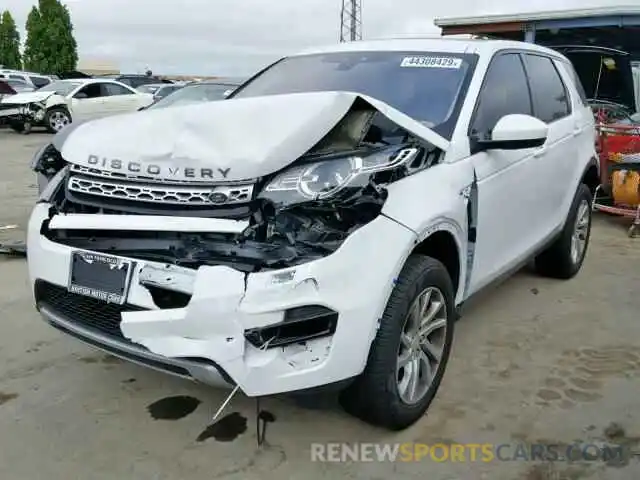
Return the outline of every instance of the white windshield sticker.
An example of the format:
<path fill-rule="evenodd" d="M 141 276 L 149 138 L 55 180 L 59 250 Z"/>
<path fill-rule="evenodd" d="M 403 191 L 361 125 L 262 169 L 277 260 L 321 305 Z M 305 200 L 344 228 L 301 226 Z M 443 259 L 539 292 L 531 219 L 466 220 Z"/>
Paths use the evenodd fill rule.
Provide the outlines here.
<path fill-rule="evenodd" d="M 410 67 L 433 68 L 440 68 L 459 69 L 462 64 L 462 59 L 450 57 L 437 57 L 415 56 L 410 57 L 404 57 L 401 63 L 401 67 Z"/>

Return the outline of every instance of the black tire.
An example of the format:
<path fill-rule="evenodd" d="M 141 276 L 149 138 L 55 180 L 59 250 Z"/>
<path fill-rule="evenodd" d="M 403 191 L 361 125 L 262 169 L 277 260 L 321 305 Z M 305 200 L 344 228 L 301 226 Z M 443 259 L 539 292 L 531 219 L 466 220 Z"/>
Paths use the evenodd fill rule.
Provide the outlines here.
<path fill-rule="evenodd" d="M 25 129 L 25 127 L 24 123 L 20 122 L 10 122 L 9 125 L 10 128 L 14 131 L 18 133 L 22 133 Z"/>
<path fill-rule="evenodd" d="M 436 259 L 422 255 L 412 255 L 407 261 L 392 292 L 380 323 L 378 331 L 370 350 L 367 364 L 364 371 L 341 395 L 341 403 L 347 412 L 371 424 L 393 430 L 401 430 L 410 426 L 424 415 L 436 394 L 445 371 L 453 339 L 453 329 L 455 320 L 454 293 L 452 282 L 444 265 Z M 446 327 L 440 363 L 431 384 L 421 400 L 413 404 L 407 404 L 402 400 L 398 391 L 396 365 L 401 336 L 410 306 L 422 291 L 430 287 L 435 287 L 440 290 L 445 300 L 446 318 Z"/>
<path fill-rule="evenodd" d="M 536 256 L 535 261 L 535 269 L 540 275 L 552 278 L 568 280 L 572 278 L 578 273 L 581 268 L 588 249 L 591 231 L 592 215 L 592 195 L 587 185 L 581 184 L 577 190 L 572 203 L 566 222 L 560 235 L 548 248 Z M 576 221 L 580 206 L 586 203 L 588 206 L 588 223 L 586 228 L 585 245 L 581 253 L 575 259 L 572 255 L 572 240 L 576 227 Z"/>
<path fill-rule="evenodd" d="M 57 106 L 53 107 L 46 112 L 43 120 L 46 128 L 48 132 L 52 133 L 56 133 L 60 130 L 55 128 L 52 123 L 54 115 L 64 115 L 68 120 L 67 125 L 71 123 L 72 119 L 71 115 L 68 110 L 64 107 Z"/>

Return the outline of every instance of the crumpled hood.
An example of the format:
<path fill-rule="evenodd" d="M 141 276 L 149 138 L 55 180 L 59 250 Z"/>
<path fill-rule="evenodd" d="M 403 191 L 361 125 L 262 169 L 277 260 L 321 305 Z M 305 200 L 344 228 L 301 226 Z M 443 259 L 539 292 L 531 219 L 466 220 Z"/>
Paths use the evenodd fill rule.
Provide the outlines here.
<path fill-rule="evenodd" d="M 9 97 L 5 97 L 0 101 L 1 103 L 22 104 L 27 104 L 37 102 L 42 102 L 50 97 L 56 93 L 54 92 L 43 92 L 35 91 L 33 92 L 28 92 L 18 93 Z"/>
<path fill-rule="evenodd" d="M 273 173 L 292 163 L 314 146 L 343 118 L 358 98 L 362 98 L 398 125 L 442 149 L 448 148 L 448 141 L 420 123 L 382 102 L 366 96 L 348 92 L 314 92 L 233 99 L 164 109 L 150 110 L 96 120 L 63 130 L 55 142 L 65 160 L 75 164 L 123 173 L 132 173 L 166 179 L 198 181 L 234 181 L 256 178 Z"/>

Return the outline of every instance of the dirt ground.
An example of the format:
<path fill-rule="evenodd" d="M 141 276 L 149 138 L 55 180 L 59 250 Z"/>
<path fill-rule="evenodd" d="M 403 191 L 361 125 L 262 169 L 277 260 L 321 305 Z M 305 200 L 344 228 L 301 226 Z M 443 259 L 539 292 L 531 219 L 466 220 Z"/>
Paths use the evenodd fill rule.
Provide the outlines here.
<path fill-rule="evenodd" d="M 33 308 L 25 259 L 0 257 L 0 478 L 8 480 L 131 479 L 319 479 L 323 478 L 382 479 L 395 478 L 443 480 L 571 480 L 586 479 L 629 480 L 640 477 L 640 455 L 613 462 L 532 462 L 519 457 L 511 461 L 441 461 L 428 457 L 419 462 L 311 462 L 311 444 L 330 442 L 480 444 L 620 444 L 640 452 L 640 239 L 628 239 L 625 227 L 616 219 L 597 216 L 585 268 L 574 281 L 560 282 L 537 278 L 526 270 L 473 300 L 458 325 L 452 357 L 442 387 L 427 416 L 415 426 L 401 433 L 381 432 L 345 415 L 330 402 L 304 407 L 287 398 L 264 398 L 261 406 L 275 416 L 266 433 L 266 445 L 256 447 L 255 401 L 237 396 L 226 409 L 242 427 L 247 420 L 246 432 L 197 442 L 226 393 L 124 363 L 67 338 L 42 322 Z M 24 136 L 0 129 L 0 242 L 23 239 L 36 185 L 27 167 L 34 151 L 51 137 L 38 133 Z"/>

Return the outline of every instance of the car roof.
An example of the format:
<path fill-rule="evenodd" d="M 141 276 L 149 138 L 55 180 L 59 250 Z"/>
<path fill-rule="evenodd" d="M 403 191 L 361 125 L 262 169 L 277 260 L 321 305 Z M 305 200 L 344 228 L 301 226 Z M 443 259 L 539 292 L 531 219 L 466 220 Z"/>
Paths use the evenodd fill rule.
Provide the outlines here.
<path fill-rule="evenodd" d="M 202 81 L 195 81 L 188 84 L 189 86 L 194 85 L 211 85 L 230 86 L 230 87 L 234 86 L 238 86 L 241 84 L 230 81 L 222 81 L 208 80 L 204 80 Z"/>
<path fill-rule="evenodd" d="M 413 36 L 407 37 L 384 38 L 375 40 L 348 42 L 306 49 L 291 56 L 300 56 L 317 54 L 347 52 L 398 51 L 422 51 L 445 52 L 461 54 L 468 53 L 483 55 L 491 55 L 499 50 L 510 49 L 528 50 L 561 57 L 562 55 L 555 51 L 536 44 L 505 40 L 457 38 L 426 36 Z"/>

